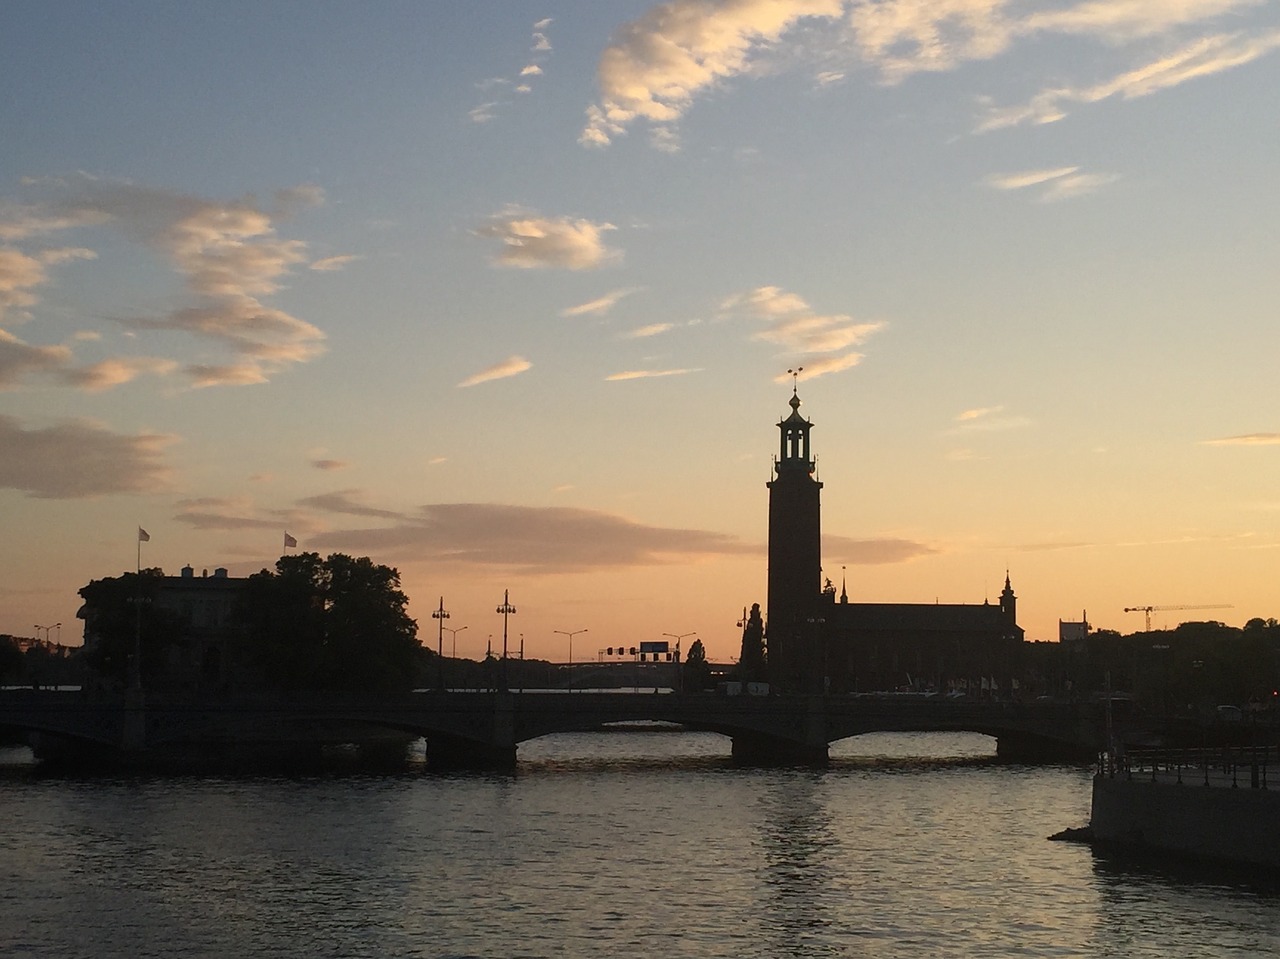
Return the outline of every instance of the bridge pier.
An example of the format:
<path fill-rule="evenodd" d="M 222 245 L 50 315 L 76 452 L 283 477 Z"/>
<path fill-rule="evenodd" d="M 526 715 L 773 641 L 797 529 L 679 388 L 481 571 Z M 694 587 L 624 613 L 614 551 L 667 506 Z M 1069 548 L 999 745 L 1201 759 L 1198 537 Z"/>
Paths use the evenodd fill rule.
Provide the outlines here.
<path fill-rule="evenodd" d="M 434 770 L 513 770 L 517 762 L 517 750 L 515 745 L 496 745 L 439 734 L 432 734 L 427 737 L 426 754 L 428 767 Z"/>
<path fill-rule="evenodd" d="M 829 760 L 828 743 L 808 743 L 768 736 L 740 734 L 732 737 L 731 757 L 734 762 L 744 765 L 777 766 L 826 766 Z"/>
<path fill-rule="evenodd" d="M 996 758 L 1002 762 L 1032 764 L 1090 762 L 1095 760 L 1098 752 L 1096 748 L 1028 735 L 1002 734 L 996 740 Z"/>

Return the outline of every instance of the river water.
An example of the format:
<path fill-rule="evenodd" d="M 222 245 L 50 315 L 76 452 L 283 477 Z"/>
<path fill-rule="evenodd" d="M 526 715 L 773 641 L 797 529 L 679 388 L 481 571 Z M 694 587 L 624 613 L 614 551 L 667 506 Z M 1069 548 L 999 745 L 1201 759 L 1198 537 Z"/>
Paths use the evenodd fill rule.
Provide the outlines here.
<path fill-rule="evenodd" d="M 17 957 L 483 957 L 547 956 L 684 957 L 1236 957 L 1280 954 L 1280 890 L 1233 874 L 1188 873 L 1100 858 L 1082 845 L 1047 841 L 1048 834 L 1088 822 L 1090 769 L 996 765 L 991 739 L 963 734 L 878 734 L 837 743 L 828 770 L 736 768 L 727 761 L 728 741 L 710 734 L 613 733 L 555 736 L 523 745 L 514 774 L 430 774 L 417 761 L 390 775 L 339 771 L 300 777 L 68 777 L 10 765 L 0 775 L 0 956 Z"/>

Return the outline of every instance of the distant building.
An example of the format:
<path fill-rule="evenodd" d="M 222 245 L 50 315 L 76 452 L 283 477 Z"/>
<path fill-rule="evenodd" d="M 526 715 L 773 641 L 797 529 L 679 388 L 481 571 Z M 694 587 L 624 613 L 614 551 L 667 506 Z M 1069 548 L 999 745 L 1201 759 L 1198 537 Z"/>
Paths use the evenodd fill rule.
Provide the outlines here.
<path fill-rule="evenodd" d="M 1059 642 L 1066 643 L 1084 641 L 1090 633 L 1090 625 L 1087 620 L 1087 613 L 1082 610 L 1082 619 L 1077 622 L 1059 620 Z"/>
<path fill-rule="evenodd" d="M 769 681 L 784 691 L 831 692 L 879 691 L 907 687 L 983 691 L 1011 689 L 1024 632 L 1017 624 L 1016 598 L 1007 573 L 998 604 L 898 604 L 850 603 L 844 583 L 838 603 L 832 582 L 822 582 L 820 496 L 823 484 L 816 479 L 809 435 L 813 424 L 799 413 L 801 402 L 793 390 L 790 415 L 779 422 L 780 448 L 769 490 L 769 524 L 766 643 Z"/>
<path fill-rule="evenodd" d="M 191 690 L 217 688 L 229 679 L 230 644 L 235 636 L 234 613 L 247 579 L 229 576 L 226 568 L 216 568 L 211 576 L 206 569 L 197 577 L 189 564 L 176 576 L 149 577 L 147 583 L 154 609 L 168 611 L 182 622 L 181 637 L 168 649 L 163 671 L 163 685 Z M 87 601 L 76 614 L 84 621 L 84 649 L 91 653 L 101 640 L 98 629 L 100 611 Z"/>

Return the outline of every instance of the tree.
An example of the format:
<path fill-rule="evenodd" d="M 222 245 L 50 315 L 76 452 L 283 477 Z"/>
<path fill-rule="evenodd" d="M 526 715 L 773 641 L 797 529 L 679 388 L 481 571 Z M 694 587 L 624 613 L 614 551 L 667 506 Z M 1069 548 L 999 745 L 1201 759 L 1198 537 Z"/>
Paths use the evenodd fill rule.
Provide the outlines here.
<path fill-rule="evenodd" d="M 738 673 L 739 679 L 744 682 L 764 681 L 766 668 L 765 659 L 764 628 L 759 603 L 754 603 L 751 608 L 749 616 L 742 622 L 743 630 Z"/>
<path fill-rule="evenodd" d="M 25 657 L 11 636 L 4 635 L 0 637 L 0 684 L 20 680 L 24 674 L 25 666 Z"/>
<path fill-rule="evenodd" d="M 397 569 L 375 564 L 367 557 L 356 558 L 336 552 L 324 560 L 315 552 L 280 557 L 274 571 L 264 570 L 248 578 L 238 613 L 243 626 L 243 658 L 255 665 L 268 686 L 285 690 L 369 692 L 402 692 L 413 688 L 422 651 L 416 637 L 417 624 L 406 612 L 407 601 Z"/>
<path fill-rule="evenodd" d="M 700 639 L 695 639 L 688 651 L 684 665 L 684 686 L 687 691 L 699 691 L 708 688 L 711 682 L 711 672 L 710 665 L 707 659 L 704 646 Z"/>

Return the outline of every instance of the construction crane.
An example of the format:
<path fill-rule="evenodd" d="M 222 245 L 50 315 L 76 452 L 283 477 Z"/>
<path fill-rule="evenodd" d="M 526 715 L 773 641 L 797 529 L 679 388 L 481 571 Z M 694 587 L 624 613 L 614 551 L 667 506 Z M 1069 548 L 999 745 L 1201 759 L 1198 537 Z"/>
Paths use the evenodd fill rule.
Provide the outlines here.
<path fill-rule="evenodd" d="M 1151 632 L 1151 613 L 1162 611 L 1190 610 L 1225 609 L 1233 608 L 1232 604 L 1209 604 L 1207 605 L 1150 605 L 1124 608 L 1124 612 L 1131 612 L 1140 611 L 1145 613 L 1145 632 Z"/>

